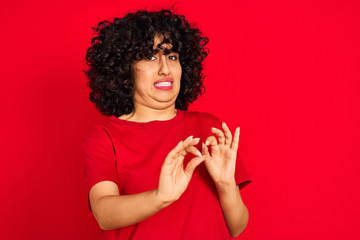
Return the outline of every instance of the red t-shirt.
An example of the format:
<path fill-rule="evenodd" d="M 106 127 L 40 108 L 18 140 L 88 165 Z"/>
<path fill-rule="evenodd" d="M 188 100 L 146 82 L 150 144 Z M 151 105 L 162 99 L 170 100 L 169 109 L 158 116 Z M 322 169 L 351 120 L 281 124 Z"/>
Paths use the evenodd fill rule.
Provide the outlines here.
<path fill-rule="evenodd" d="M 157 188 L 162 164 L 166 156 L 181 140 L 185 140 L 190 135 L 201 138 L 197 147 L 201 150 L 201 142 L 205 142 L 206 138 L 212 134 L 211 127 L 221 128 L 221 121 L 211 114 L 194 112 L 185 112 L 178 110 L 177 115 L 172 119 L 165 121 L 154 121 L 143 123 L 121 120 L 113 116 L 96 125 L 86 136 L 83 144 L 85 159 L 85 181 L 88 192 L 94 184 L 103 181 L 112 181 L 118 185 L 120 194 L 136 194 Z M 134 225 L 115 230 L 103 231 L 100 239 L 116 240 L 121 239 L 157 239 L 215 239 L 232 239 L 226 226 L 218 199 L 216 188 L 203 163 L 196 168 L 187 188 L 180 198 L 154 215 Z M 235 178 L 241 189 L 249 183 L 250 179 L 239 157 L 236 164 Z M 190 159 L 195 156 L 188 154 L 184 161 L 184 167 Z"/>

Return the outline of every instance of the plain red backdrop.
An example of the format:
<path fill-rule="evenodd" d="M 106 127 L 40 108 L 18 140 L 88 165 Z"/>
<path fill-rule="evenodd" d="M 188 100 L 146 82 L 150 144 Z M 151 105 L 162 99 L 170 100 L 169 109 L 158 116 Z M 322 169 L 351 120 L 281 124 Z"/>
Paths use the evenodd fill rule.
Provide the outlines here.
<path fill-rule="evenodd" d="M 358 227 L 360 211 L 359 173 L 360 71 L 360 25 L 358 1 L 335 0 L 329 1 L 267 1 L 263 0 L 241 1 L 230 0 L 216 1 L 180 1 L 176 2 L 177 12 L 185 15 L 189 21 L 196 23 L 210 39 L 210 54 L 206 62 L 206 93 L 189 109 L 212 112 L 234 128 L 241 125 L 241 156 L 253 179 L 252 183 L 241 192 L 250 212 L 249 226 L 239 238 L 255 240 L 276 239 L 360 239 Z M 91 28 L 99 22 L 141 8 L 151 9 L 171 6 L 174 1 L 57 1 L 24 1 L 16 0 L 3 3 L 0 11 L 1 97 L 1 135 L 0 198 L 1 204 L 0 239 L 96 239 L 99 229 L 87 206 L 87 198 L 82 180 L 83 168 L 81 142 L 85 132 L 101 118 L 93 105 L 89 102 L 82 62 L 92 34 Z"/>

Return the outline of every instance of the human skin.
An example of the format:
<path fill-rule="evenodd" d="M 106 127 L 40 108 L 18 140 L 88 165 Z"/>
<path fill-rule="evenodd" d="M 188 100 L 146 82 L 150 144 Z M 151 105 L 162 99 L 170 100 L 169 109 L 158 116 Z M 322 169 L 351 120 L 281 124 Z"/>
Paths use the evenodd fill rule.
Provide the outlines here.
<path fill-rule="evenodd" d="M 236 128 L 233 138 L 228 126 L 224 123 L 222 123 L 223 131 L 214 127 L 210 130 L 217 135 L 219 141 L 213 136 L 209 136 L 206 141 L 202 145 L 202 153 L 205 158 L 205 165 L 209 174 L 215 183 L 224 217 L 227 227 L 232 237 L 238 236 L 245 228 L 248 222 L 249 215 L 248 210 L 241 197 L 239 189 L 235 181 L 235 167 L 240 134 L 240 127 Z M 210 154 L 207 146 L 211 146 L 211 152 Z"/>
<path fill-rule="evenodd" d="M 111 230 L 131 225 L 139 222 L 151 216 L 178 199 L 185 190 L 195 169 L 204 159 L 199 151 L 193 146 L 199 143 L 199 138 L 194 138 L 191 136 L 184 141 L 180 141 L 176 147 L 168 154 L 162 166 L 158 188 L 150 191 L 132 195 L 120 195 L 119 190 L 116 184 L 110 181 L 105 181 L 95 184 L 90 191 L 90 201 L 93 213 L 101 229 L 106 230 Z M 185 169 L 183 165 L 184 156 L 189 152 L 198 156 L 190 160 Z"/>
<path fill-rule="evenodd" d="M 182 71 L 179 59 L 179 54 L 174 52 L 167 55 L 164 55 L 162 51 L 160 51 L 150 58 L 139 61 L 133 64 L 133 72 L 135 81 L 134 88 L 135 88 L 133 100 L 134 100 L 134 110 L 132 113 L 121 116 L 118 118 L 136 122 L 146 122 L 154 120 L 167 120 L 172 118 L 176 115 L 175 102 L 180 90 L 180 83 Z M 172 89 L 170 90 L 159 90 L 155 88 L 154 83 L 159 80 L 168 78 L 173 80 Z M 163 39 L 162 35 L 156 35 L 154 39 L 154 49 Z M 167 48 L 171 48 L 171 44 L 163 44 L 163 47 Z"/>
<path fill-rule="evenodd" d="M 241 198 L 239 189 L 234 178 L 236 158 L 240 132 L 236 130 L 233 139 L 229 128 L 223 123 L 223 131 L 216 129 L 212 129 L 213 133 L 217 135 L 219 143 L 213 135 L 207 138 L 206 144 L 211 146 L 211 153 L 204 143 L 201 154 L 195 147 L 200 140 L 191 136 L 178 144 L 167 156 L 162 166 L 160 175 L 158 188 L 145 192 L 133 195 L 120 195 L 118 187 L 115 183 L 108 181 L 99 182 L 92 187 L 89 194 L 90 202 L 94 216 L 103 230 L 111 230 L 135 224 L 151 216 L 172 203 L 178 199 L 186 189 L 196 167 L 204 161 L 207 169 L 216 186 L 225 221 L 231 235 L 236 237 L 245 229 L 248 219 L 248 211 Z M 160 51 L 150 58 L 141 60 L 133 64 L 133 70 L 135 82 L 134 89 L 134 109 L 132 113 L 120 116 L 120 119 L 137 122 L 147 122 L 157 120 L 168 120 L 176 116 L 175 101 L 180 89 L 180 81 L 182 72 L 178 53 L 171 53 L 167 55 Z M 155 87 L 154 83 L 162 79 L 172 79 L 172 88 L 168 90 L 160 90 Z M 183 160 L 188 152 L 196 156 L 190 161 L 184 170 Z M 163 40 L 159 34 L 154 37 L 154 48 Z M 164 48 L 172 46 L 164 44 Z"/>

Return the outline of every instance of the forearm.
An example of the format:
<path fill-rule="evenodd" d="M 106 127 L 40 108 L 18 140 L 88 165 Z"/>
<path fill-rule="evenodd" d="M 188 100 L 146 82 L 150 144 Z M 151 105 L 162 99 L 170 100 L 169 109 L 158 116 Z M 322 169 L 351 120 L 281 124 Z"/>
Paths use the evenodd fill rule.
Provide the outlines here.
<path fill-rule="evenodd" d="M 141 193 L 132 195 L 123 195 L 105 196 L 98 199 L 92 210 L 93 210 L 94 215 L 99 224 L 100 228 L 104 230 L 110 230 L 128 226 L 140 222 L 145 219 L 153 215 L 169 204 L 163 202 L 158 198 L 156 190 L 152 190 L 145 192 Z"/>
<path fill-rule="evenodd" d="M 242 200 L 239 189 L 235 182 L 234 183 L 225 185 L 216 185 L 223 214 L 227 227 L 232 237 L 238 236 L 245 228 L 248 222 L 249 215 L 248 210 Z"/>

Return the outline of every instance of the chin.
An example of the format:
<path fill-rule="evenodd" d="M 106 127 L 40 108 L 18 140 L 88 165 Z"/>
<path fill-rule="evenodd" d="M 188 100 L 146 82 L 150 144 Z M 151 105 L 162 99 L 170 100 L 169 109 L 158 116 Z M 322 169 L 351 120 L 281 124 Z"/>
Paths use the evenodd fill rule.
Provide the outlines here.
<path fill-rule="evenodd" d="M 154 108 L 157 109 L 163 109 L 168 108 L 172 106 L 175 106 L 176 96 L 175 98 L 167 99 L 155 99 L 156 103 L 155 105 L 154 103 Z"/>
<path fill-rule="evenodd" d="M 157 102 L 162 103 L 175 103 L 176 97 L 177 99 L 178 93 L 176 92 L 168 92 L 166 93 L 156 94 L 153 99 Z"/>

